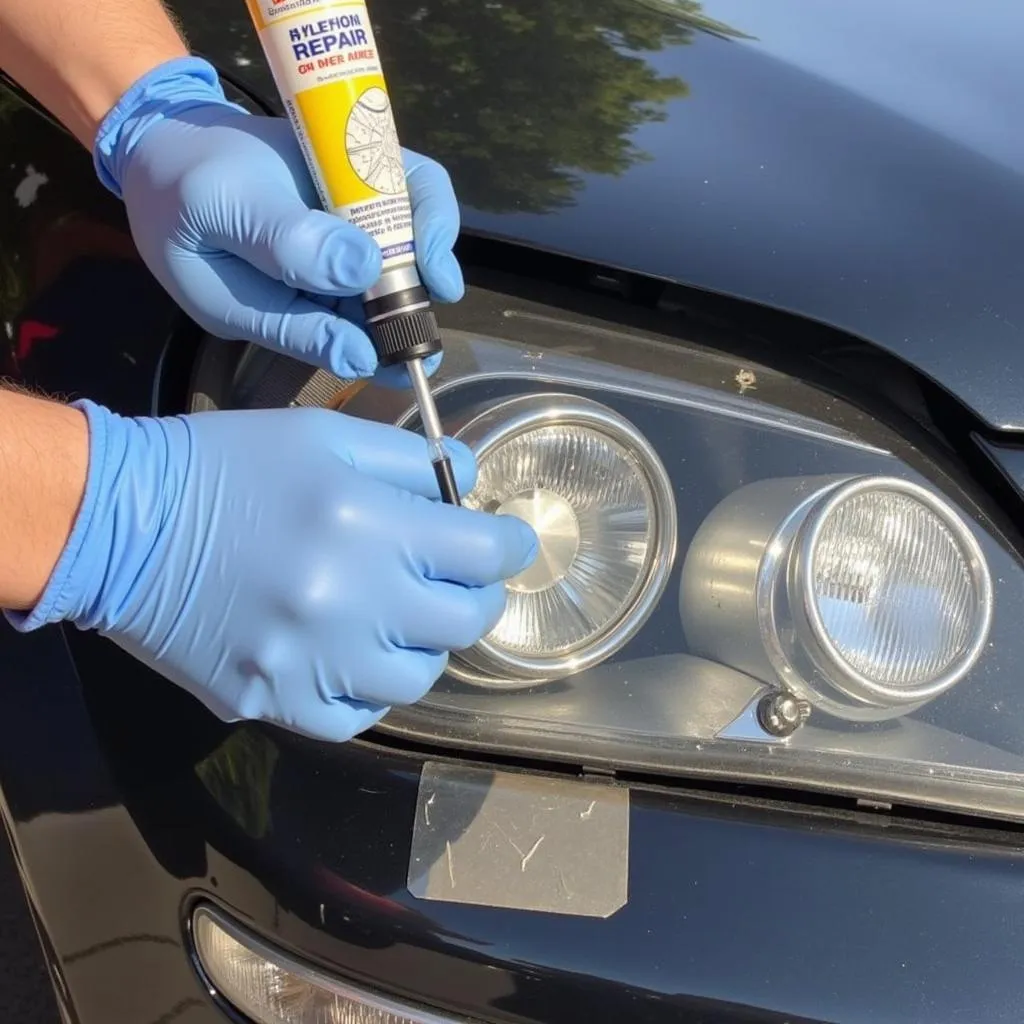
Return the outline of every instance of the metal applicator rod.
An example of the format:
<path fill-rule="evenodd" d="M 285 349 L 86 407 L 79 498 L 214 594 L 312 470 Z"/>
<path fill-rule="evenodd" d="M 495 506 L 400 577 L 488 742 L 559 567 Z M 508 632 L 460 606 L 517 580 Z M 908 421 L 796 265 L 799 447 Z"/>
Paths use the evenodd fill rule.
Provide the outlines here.
<path fill-rule="evenodd" d="M 461 505 L 452 464 L 443 441 L 443 429 L 425 370 L 421 359 L 412 359 L 406 364 L 417 404 L 424 427 L 424 431 L 428 441 L 430 457 L 443 501 L 453 505 Z"/>

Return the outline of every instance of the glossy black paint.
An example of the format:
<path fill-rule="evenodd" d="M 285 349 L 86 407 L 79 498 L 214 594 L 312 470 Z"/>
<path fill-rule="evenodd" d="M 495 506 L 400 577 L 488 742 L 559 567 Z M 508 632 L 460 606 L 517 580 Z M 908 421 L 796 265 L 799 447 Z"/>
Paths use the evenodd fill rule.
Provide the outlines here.
<path fill-rule="evenodd" d="M 1024 92 L 1024 63 L 1018 59 L 1024 12 L 1013 0 L 987 0 L 967 14 L 951 0 L 906 2 L 782 0 L 753 4 L 737 0 L 522 0 L 511 7 L 464 0 L 380 3 L 372 9 L 405 144 L 435 156 L 449 168 L 464 207 L 465 228 L 787 310 L 877 344 L 937 381 L 992 427 L 1024 428 L 1024 407 L 1018 386 L 1024 375 L 1024 247 L 1024 139 L 1016 112 Z M 280 107 L 242 4 L 175 0 L 174 7 L 194 42 L 274 109 Z"/>
<path fill-rule="evenodd" d="M 925 1021 L 1014 1020 L 1022 994 L 1017 967 L 1024 856 L 1006 836 L 886 825 L 872 816 L 839 815 L 690 796 L 638 785 L 633 788 L 630 903 L 607 922 L 416 902 L 404 889 L 420 758 L 363 744 L 329 749 L 258 728 L 228 729 L 202 715 L 188 697 L 160 680 L 140 680 L 127 656 L 92 636 L 74 636 L 71 645 L 86 685 L 84 704 L 69 701 L 64 710 L 94 742 L 71 747 L 67 768 L 109 781 L 124 806 L 111 809 L 110 832 L 127 829 L 109 849 L 113 869 L 101 878 L 97 904 L 122 898 L 114 879 L 145 878 L 147 932 L 121 934 L 114 905 L 97 929 L 107 941 L 72 953 L 63 973 L 86 1021 L 131 1019 L 123 1009 L 155 986 L 168 986 L 168 956 L 139 969 L 138 947 L 173 950 L 180 903 L 201 896 L 231 910 L 260 933 L 356 980 L 454 1011 L 510 1022 L 592 1019 L 599 1021 Z M 196 769 L 224 757 L 224 742 L 236 743 L 247 786 L 205 785 Z M 31 818 L 38 795 L 14 786 L 14 815 Z M 180 971 L 173 977 L 177 1005 L 202 998 Z M 161 727 L 139 728 L 136 700 L 140 684 L 146 687 L 146 712 Z M 89 811 L 83 808 L 59 818 L 72 837 Z M 105 772 L 88 762 L 101 749 Z M 51 896 L 43 873 L 41 899 Z M 195 1008 L 185 1019 L 206 1020 Z"/>
<path fill-rule="evenodd" d="M 606 922 L 415 902 L 404 887 L 421 754 L 364 743 L 328 749 L 263 729 L 222 727 L 189 698 L 96 637 L 51 630 L 21 638 L 0 625 L 0 777 L 5 815 L 68 1017 L 84 1024 L 223 1020 L 187 962 L 182 915 L 192 899 L 213 899 L 280 944 L 364 983 L 496 1021 L 916 1022 L 935 1024 L 1018 1021 L 1024 997 L 1020 960 L 1024 857 L 1017 833 L 890 821 L 887 816 L 668 790 L 633 779 L 630 904 Z M 1020 150 L 993 117 L 1013 104 L 1024 69 L 999 65 L 1020 18 L 1014 6 L 993 3 L 952 25 L 953 7 L 892 5 L 866 31 L 873 5 L 813 5 L 777 0 L 748 25 L 756 7 L 715 1 L 702 9 L 759 37 L 743 40 L 624 1 L 567 7 L 519 4 L 540 22 L 525 41 L 549 39 L 546 61 L 529 61 L 529 47 L 506 34 L 504 64 L 491 60 L 492 112 L 518 127 L 474 163 L 454 139 L 449 155 L 471 227 L 790 309 L 855 332 L 910 359 L 994 424 L 1021 426 L 1017 394 L 1020 257 L 1010 230 L 1020 219 Z M 161 359 L 172 382 L 187 370 L 191 329 L 137 260 L 120 208 L 94 181 L 87 155 L 49 122 L 0 90 L 0 320 L 6 369 L 41 387 L 94 397 L 126 413 L 150 412 Z M 627 32 L 624 47 L 660 76 L 682 75 L 691 94 L 668 101 L 668 119 L 637 129 L 639 143 L 662 159 L 628 168 L 629 150 L 585 154 L 611 125 L 597 109 L 569 161 L 518 152 L 526 123 L 560 87 L 583 110 L 585 98 L 556 74 L 569 37 L 557 31 L 556 7 L 591 30 L 598 15 Z M 395 83 L 407 144 L 436 152 L 454 128 L 441 100 L 458 86 L 450 51 L 424 47 L 409 4 L 378 4 L 382 45 L 404 53 Z M 176 5 L 195 43 L 264 99 L 271 95 L 240 4 L 182 1 Z M 428 0 L 429 23 L 462 26 L 457 43 L 480 64 L 493 54 L 481 3 Z M 251 774 L 241 789 L 218 784 L 217 753 L 233 737 Z M 960 104 L 932 102 L 927 90 L 953 79 Z M 31 196 L 20 188 L 35 171 L 48 178 Z M 660 53 L 648 49 L 659 34 L 676 34 Z M 898 64 L 902 81 L 887 84 L 884 71 Z M 842 26 L 861 11 L 866 27 Z"/>

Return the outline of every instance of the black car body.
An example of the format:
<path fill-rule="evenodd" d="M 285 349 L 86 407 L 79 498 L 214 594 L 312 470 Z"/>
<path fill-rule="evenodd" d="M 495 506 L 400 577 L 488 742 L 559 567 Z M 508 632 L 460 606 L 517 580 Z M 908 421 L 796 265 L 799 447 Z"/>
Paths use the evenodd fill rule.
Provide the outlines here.
<path fill-rule="evenodd" d="M 579 736 L 530 745 L 413 718 L 344 746 L 317 745 L 262 726 L 226 726 L 107 641 L 68 629 L 18 636 L 0 630 L 0 771 L 5 819 L 65 1020 L 88 1024 L 222 1021 L 233 1012 L 196 969 L 190 921 L 195 905 L 213 906 L 271 945 L 333 977 L 450 1019 L 513 1022 L 1013 1022 L 1023 1015 L 1024 850 L 1017 798 L 970 791 L 962 777 L 868 783 L 838 757 L 816 776 L 710 760 L 631 755 L 628 739 L 601 751 Z M 462 257 L 471 291 L 442 321 L 462 337 L 511 337 L 539 361 L 582 355 L 623 375 L 658 373 L 672 359 L 686 385 L 859 438 L 851 470 L 872 472 L 881 450 L 953 500 L 988 536 L 999 594 L 986 665 L 974 688 L 991 687 L 982 731 L 1011 767 L 1024 750 L 1018 647 L 1024 469 L 1024 63 L 1018 57 L 1024 14 L 1011 0 L 975 4 L 708 0 L 379 0 L 372 10 L 404 143 L 445 163 L 463 204 Z M 130 415 L 223 405 L 237 389 L 242 346 L 204 339 L 164 294 L 136 255 L 121 206 L 96 181 L 88 154 L 8 81 L 0 91 L 0 310 L 7 372 L 50 393 L 86 395 Z M 637 393 L 627 411 L 669 461 L 686 450 L 679 503 L 703 508 L 705 484 L 730 487 L 825 458 L 807 449 L 757 442 L 740 414 L 699 451 Z M 231 92 L 255 111 L 281 109 L 241 0 L 173 0 L 193 49 L 218 65 Z M 609 809 L 599 858 L 567 823 L 553 861 L 588 909 L 525 889 L 536 801 L 546 785 Z M 437 868 L 457 886 L 451 851 L 488 792 L 505 787 L 508 833 L 470 854 L 479 892 L 462 903 L 432 894 L 422 872 Z M 417 838 L 426 777 L 447 791 L 450 831 Z M 310 381 L 303 368 L 279 366 L 264 404 L 294 399 Z M 656 648 L 678 627 L 663 609 L 636 642 Z M 352 409 L 390 411 L 363 392 Z M 955 719 L 929 723 L 959 737 Z"/>

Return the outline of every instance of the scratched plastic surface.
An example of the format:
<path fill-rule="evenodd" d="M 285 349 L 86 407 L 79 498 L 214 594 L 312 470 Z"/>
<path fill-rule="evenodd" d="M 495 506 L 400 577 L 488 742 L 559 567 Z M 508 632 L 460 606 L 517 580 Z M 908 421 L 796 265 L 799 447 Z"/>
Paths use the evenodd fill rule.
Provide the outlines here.
<path fill-rule="evenodd" d="M 410 859 L 409 890 L 414 896 L 430 900 L 604 918 L 619 910 L 627 900 L 629 848 L 629 791 L 624 787 L 430 762 L 422 771 Z"/>

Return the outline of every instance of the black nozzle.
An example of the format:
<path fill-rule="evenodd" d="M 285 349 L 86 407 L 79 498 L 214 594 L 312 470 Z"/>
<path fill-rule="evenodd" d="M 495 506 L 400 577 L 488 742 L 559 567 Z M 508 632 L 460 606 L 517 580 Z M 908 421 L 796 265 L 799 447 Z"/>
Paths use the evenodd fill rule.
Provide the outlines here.
<path fill-rule="evenodd" d="M 393 315 L 368 324 L 368 331 L 375 348 L 380 366 L 384 367 L 407 363 L 414 359 L 425 359 L 442 351 L 440 331 L 434 314 L 429 308 Z"/>

